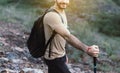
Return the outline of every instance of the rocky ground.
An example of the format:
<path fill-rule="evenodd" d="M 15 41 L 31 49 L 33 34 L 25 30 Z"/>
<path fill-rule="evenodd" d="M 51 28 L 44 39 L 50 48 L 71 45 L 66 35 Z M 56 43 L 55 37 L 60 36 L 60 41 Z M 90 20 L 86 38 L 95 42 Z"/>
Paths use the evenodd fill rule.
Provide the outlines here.
<path fill-rule="evenodd" d="M 26 40 L 28 36 L 27 33 L 25 33 L 22 29 L 23 26 L 20 24 L 16 24 L 8 23 L 0 21 L 0 73 L 47 73 L 47 67 L 44 63 L 40 58 L 38 59 L 34 59 L 36 58 L 31 57 L 28 51 L 25 42 L 26 44 Z M 68 66 L 71 72 L 74 73 L 93 73 L 93 72 L 89 67 L 88 65 L 76 64 L 68 64 Z M 107 72 L 110 73 L 116 73 L 114 72 Z M 105 73 L 103 72 L 97 72 L 100 73 Z"/>

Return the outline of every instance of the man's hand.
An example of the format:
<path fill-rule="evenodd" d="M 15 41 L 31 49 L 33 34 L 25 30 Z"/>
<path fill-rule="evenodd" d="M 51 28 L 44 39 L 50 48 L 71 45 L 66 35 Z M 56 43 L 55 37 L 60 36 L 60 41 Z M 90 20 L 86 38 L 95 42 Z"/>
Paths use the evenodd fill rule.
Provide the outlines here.
<path fill-rule="evenodd" d="M 98 57 L 99 51 L 99 47 L 96 45 L 91 45 L 93 46 L 89 46 L 87 50 L 88 55 L 92 56 L 93 57 Z"/>

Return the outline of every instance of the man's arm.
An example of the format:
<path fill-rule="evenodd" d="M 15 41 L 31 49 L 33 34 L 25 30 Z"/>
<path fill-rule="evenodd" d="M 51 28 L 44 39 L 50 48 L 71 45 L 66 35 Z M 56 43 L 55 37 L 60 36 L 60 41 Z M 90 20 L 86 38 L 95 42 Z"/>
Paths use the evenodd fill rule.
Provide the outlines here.
<path fill-rule="evenodd" d="M 59 27 L 54 30 L 63 37 L 68 43 L 74 47 L 79 50 L 81 50 L 85 52 L 91 56 L 96 57 L 98 57 L 99 51 L 99 49 L 97 45 L 88 46 L 81 42 L 78 38 L 71 34 L 70 34 L 68 30 L 63 27 L 64 28 L 61 27 Z"/>
<path fill-rule="evenodd" d="M 68 43 L 79 50 L 81 50 L 85 52 L 87 51 L 88 46 L 83 43 L 76 37 L 70 33 L 68 29 L 63 26 L 62 25 L 64 24 L 59 24 L 59 26 L 54 29 L 57 33 L 63 37 Z M 58 25 L 57 23 L 56 25 Z M 61 25 L 61 26 L 60 27 L 60 25 Z"/>
<path fill-rule="evenodd" d="M 70 35 L 64 36 L 64 37 L 67 42 L 71 45 L 78 49 L 79 50 L 81 50 L 85 52 L 87 51 L 88 46 L 83 43 L 77 38 L 73 35 L 72 34 L 68 34 Z"/>

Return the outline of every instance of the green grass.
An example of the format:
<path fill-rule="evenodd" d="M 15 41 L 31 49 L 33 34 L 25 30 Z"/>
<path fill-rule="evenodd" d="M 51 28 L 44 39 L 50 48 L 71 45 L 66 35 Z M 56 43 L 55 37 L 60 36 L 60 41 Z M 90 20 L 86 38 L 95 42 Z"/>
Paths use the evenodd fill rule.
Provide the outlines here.
<path fill-rule="evenodd" d="M 28 28 L 30 31 L 30 29 L 32 26 L 35 20 L 39 17 L 43 10 L 39 8 L 31 7 L 33 6 L 21 5 L 17 5 L 17 6 L 14 4 L 10 5 L 12 4 L 8 5 L 10 4 L 4 6 L 0 6 L 0 20 L 2 21 L 14 23 L 19 23 L 24 25 L 26 27 L 24 29 Z"/>

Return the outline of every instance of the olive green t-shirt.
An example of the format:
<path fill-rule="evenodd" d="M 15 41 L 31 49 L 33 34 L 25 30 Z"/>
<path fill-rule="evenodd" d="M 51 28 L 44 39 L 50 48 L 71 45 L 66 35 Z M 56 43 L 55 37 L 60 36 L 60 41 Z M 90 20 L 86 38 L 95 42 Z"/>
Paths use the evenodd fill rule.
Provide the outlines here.
<path fill-rule="evenodd" d="M 67 21 L 65 13 L 60 13 L 60 15 L 58 13 L 54 12 L 48 12 L 45 16 L 43 21 L 44 25 L 45 34 L 46 42 L 47 44 L 47 42 L 51 36 L 54 29 L 55 31 L 57 28 L 61 28 L 64 29 L 59 31 L 63 31 L 67 29 L 68 31 L 67 26 Z M 64 56 L 66 54 L 65 49 L 66 40 L 59 34 L 56 34 L 54 38 L 51 43 L 51 45 L 50 43 L 47 47 L 47 49 L 44 56 L 45 58 L 50 60 Z M 52 56 L 49 57 L 49 48 L 51 48 L 51 54 L 50 55 Z M 63 23 L 60 16 L 61 14 L 63 21 Z M 69 30 L 67 33 L 68 34 L 70 34 Z"/>

